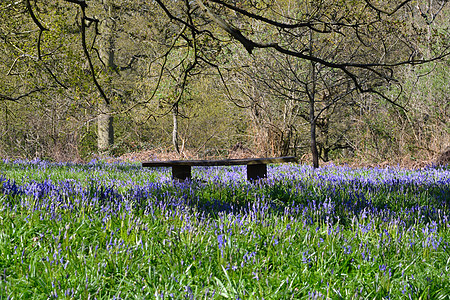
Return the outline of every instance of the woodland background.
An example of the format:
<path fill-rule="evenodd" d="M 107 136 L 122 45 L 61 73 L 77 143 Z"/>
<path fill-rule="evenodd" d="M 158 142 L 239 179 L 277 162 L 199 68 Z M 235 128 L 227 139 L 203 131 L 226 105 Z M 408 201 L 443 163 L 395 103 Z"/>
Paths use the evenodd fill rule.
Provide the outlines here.
<path fill-rule="evenodd" d="M 316 150 L 321 163 L 330 161 L 419 166 L 429 162 L 450 145 L 449 23 L 450 13 L 448 1 L 439 0 L 395 1 L 369 1 L 332 0 L 328 1 L 287 0 L 265 1 L 256 0 L 228 1 L 59 0 L 39 1 L 1 0 L 0 8 L 0 156 L 4 158 L 35 158 L 59 161 L 85 161 L 99 156 L 134 157 L 129 153 L 145 153 L 148 159 L 155 153 L 161 157 L 188 158 L 294 155 L 309 163 Z"/>

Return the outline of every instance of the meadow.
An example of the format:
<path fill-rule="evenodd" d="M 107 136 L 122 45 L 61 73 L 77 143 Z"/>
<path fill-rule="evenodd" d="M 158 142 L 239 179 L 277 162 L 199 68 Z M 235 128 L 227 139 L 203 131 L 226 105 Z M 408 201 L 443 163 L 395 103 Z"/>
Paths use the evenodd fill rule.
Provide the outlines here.
<path fill-rule="evenodd" d="M 382 169 L 329 166 L 314 170 L 310 166 L 289 164 L 268 166 L 268 179 L 255 182 L 246 182 L 244 167 L 194 168 L 192 182 L 172 182 L 169 169 L 143 169 L 137 164 L 92 162 L 87 164 L 52 163 L 42 161 L 4 161 L 0 162 L 0 299 L 450 299 L 450 169 L 432 167 L 421 170 L 409 170 L 392 167 Z"/>

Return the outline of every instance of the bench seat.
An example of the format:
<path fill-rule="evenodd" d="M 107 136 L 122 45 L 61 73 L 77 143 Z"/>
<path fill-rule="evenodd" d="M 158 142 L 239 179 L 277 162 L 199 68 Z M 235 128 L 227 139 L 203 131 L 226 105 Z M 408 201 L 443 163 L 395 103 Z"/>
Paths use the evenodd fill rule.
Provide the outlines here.
<path fill-rule="evenodd" d="M 172 179 L 181 180 L 191 179 L 191 167 L 196 166 L 222 166 L 245 165 L 247 166 L 247 180 L 254 180 L 267 177 L 267 164 L 279 163 L 298 162 L 296 158 L 292 156 L 285 157 L 265 158 L 228 159 L 220 160 L 182 160 L 160 161 L 154 161 L 142 162 L 142 167 L 172 167 Z"/>

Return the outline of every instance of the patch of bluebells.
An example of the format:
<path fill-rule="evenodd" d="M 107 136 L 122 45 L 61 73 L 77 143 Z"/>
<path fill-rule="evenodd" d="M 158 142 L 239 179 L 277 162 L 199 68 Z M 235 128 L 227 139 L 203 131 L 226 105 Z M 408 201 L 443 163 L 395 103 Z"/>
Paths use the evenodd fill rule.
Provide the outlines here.
<path fill-rule="evenodd" d="M 149 229 L 142 218 L 159 219 L 181 225 L 168 227 L 165 240 L 159 241 L 164 247 L 162 256 L 176 248 L 173 241 L 184 235 L 212 234 L 216 237 L 213 247 L 217 247 L 221 258 L 232 260 L 224 262 L 227 270 L 235 272 L 248 268 L 250 277 L 259 282 L 262 277 L 262 267 L 267 259 L 263 254 L 269 248 L 285 247 L 290 242 L 284 238 L 295 236 L 297 231 L 311 232 L 319 237 L 310 245 L 291 245 L 299 254 L 299 259 L 306 268 L 310 269 L 319 264 L 320 256 L 317 249 L 328 248 L 330 236 L 340 241 L 340 254 L 350 257 L 350 263 L 357 257 L 361 264 L 372 264 L 392 251 L 400 251 L 399 248 L 407 239 L 412 250 L 418 242 L 423 250 L 450 252 L 448 237 L 439 233 L 450 228 L 450 171 L 431 168 L 419 171 L 402 170 L 397 168 L 375 169 L 355 169 L 331 166 L 315 170 L 307 166 L 287 165 L 269 166 L 268 179 L 254 183 L 245 182 L 245 167 L 211 168 L 195 168 L 192 181 L 172 183 L 166 169 L 152 180 L 143 181 L 127 176 L 111 176 L 117 172 L 135 172 L 144 177 L 157 171 L 124 164 L 100 164 L 93 162 L 86 165 L 66 164 L 52 164 L 39 160 L 28 162 L 3 162 L 36 172 L 62 167 L 75 172 L 83 171 L 90 174 L 86 183 L 71 179 L 53 180 L 48 178 L 41 181 L 7 177 L 7 172 L 0 172 L 0 194 L 2 198 L 1 211 L 7 210 L 13 212 L 29 211 L 37 214 L 40 220 L 53 220 L 57 222 L 66 214 L 80 215 L 86 212 L 93 213 L 101 220 L 102 230 L 109 233 L 102 247 L 112 255 L 128 255 L 131 260 L 135 251 L 145 251 L 143 242 L 124 241 L 124 236 L 136 231 Z M 62 252 L 62 246 L 59 242 L 53 252 L 43 259 L 49 267 L 61 266 L 65 271 L 71 262 Z M 128 227 L 124 233 L 110 229 L 113 219 L 127 221 Z M 388 278 L 392 277 L 393 266 L 386 263 L 378 264 L 378 271 Z M 269 237 L 248 228 L 279 228 L 271 231 Z M 56 237 L 51 233 L 55 241 L 70 239 L 63 232 L 59 232 Z M 184 286 L 184 293 L 189 298 L 195 297 L 190 286 Z M 323 297 L 321 292 L 313 290 L 308 292 L 311 298 Z M 370 237 L 377 236 L 376 249 L 369 245 L 372 241 L 364 239 Z M 96 255 L 98 248 L 92 245 L 85 248 Z M 64 289 L 65 296 L 74 295 L 73 289 Z M 196 259 L 193 254 L 192 264 L 197 261 L 200 268 L 202 259 Z M 106 268 L 106 264 L 100 262 L 97 269 Z M 188 263 L 181 260 L 179 263 L 184 269 Z M 334 267 L 329 273 L 334 276 Z M 407 292 L 406 283 L 402 291 Z M 58 297 L 55 290 L 52 297 Z M 242 240 L 249 241 L 244 246 Z M 350 229 L 351 235 L 345 234 Z M 359 247 L 354 241 L 359 241 Z"/>
<path fill-rule="evenodd" d="M 273 213 L 288 216 L 307 225 L 319 221 L 332 225 L 340 222 L 349 223 L 350 219 L 356 217 L 363 233 L 371 230 L 371 220 L 378 219 L 384 222 L 405 227 L 421 223 L 426 226 L 421 229 L 427 231 L 431 223 L 434 229 L 423 234 L 429 235 L 426 243 L 436 245 L 440 238 L 432 236 L 439 226 L 449 226 L 450 182 L 449 171 L 430 169 L 415 172 L 390 169 L 355 170 L 343 168 L 326 168 L 316 171 L 304 166 L 282 166 L 269 168 L 269 178 L 265 181 L 255 185 L 236 180 L 244 170 L 238 167 L 224 171 L 213 169 L 208 173 L 208 168 L 197 170 L 196 178 L 207 182 L 198 181 L 182 183 L 172 183 L 164 180 L 140 185 L 113 179 L 108 181 L 101 173 L 98 178 L 90 178 L 90 182 L 87 186 L 74 180 L 63 180 L 56 182 L 49 180 L 38 182 L 32 181 L 22 184 L 0 175 L 0 192 L 8 196 L 5 205 L 27 207 L 33 206 L 33 210 L 56 216 L 62 212 L 78 210 L 89 207 L 107 216 L 119 214 L 124 208 L 126 212 L 139 209 L 148 215 L 157 207 L 164 211 L 178 211 L 192 208 L 207 215 L 231 214 L 241 219 L 248 219 L 253 222 L 261 222 Z M 424 189 L 429 192 L 428 203 L 417 204 L 395 210 L 386 202 L 384 206 L 372 199 L 372 191 L 386 191 L 397 195 L 407 192 L 410 197 Z M 232 203 L 213 197 L 206 198 L 200 191 L 209 189 L 226 189 L 237 192 L 242 199 Z M 285 190 L 275 196 L 293 199 L 288 205 L 279 199 L 273 199 L 273 193 L 280 185 L 287 186 Z M 48 164 L 41 161 L 24 163 L 43 168 L 49 168 Z M 100 168 L 94 164 L 88 168 Z"/>

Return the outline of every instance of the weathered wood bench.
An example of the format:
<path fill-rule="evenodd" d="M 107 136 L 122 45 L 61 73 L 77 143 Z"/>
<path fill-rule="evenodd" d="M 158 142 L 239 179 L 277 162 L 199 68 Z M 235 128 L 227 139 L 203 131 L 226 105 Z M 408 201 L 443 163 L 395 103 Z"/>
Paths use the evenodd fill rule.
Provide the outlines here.
<path fill-rule="evenodd" d="M 196 166 L 222 166 L 243 165 L 247 165 L 247 179 L 250 181 L 267 177 L 267 164 L 278 163 L 298 162 L 296 158 L 291 156 L 286 157 L 266 158 L 231 159 L 219 160 L 183 160 L 161 161 L 154 161 L 142 162 L 142 167 L 172 167 L 172 179 L 181 180 L 191 179 L 191 167 Z"/>

